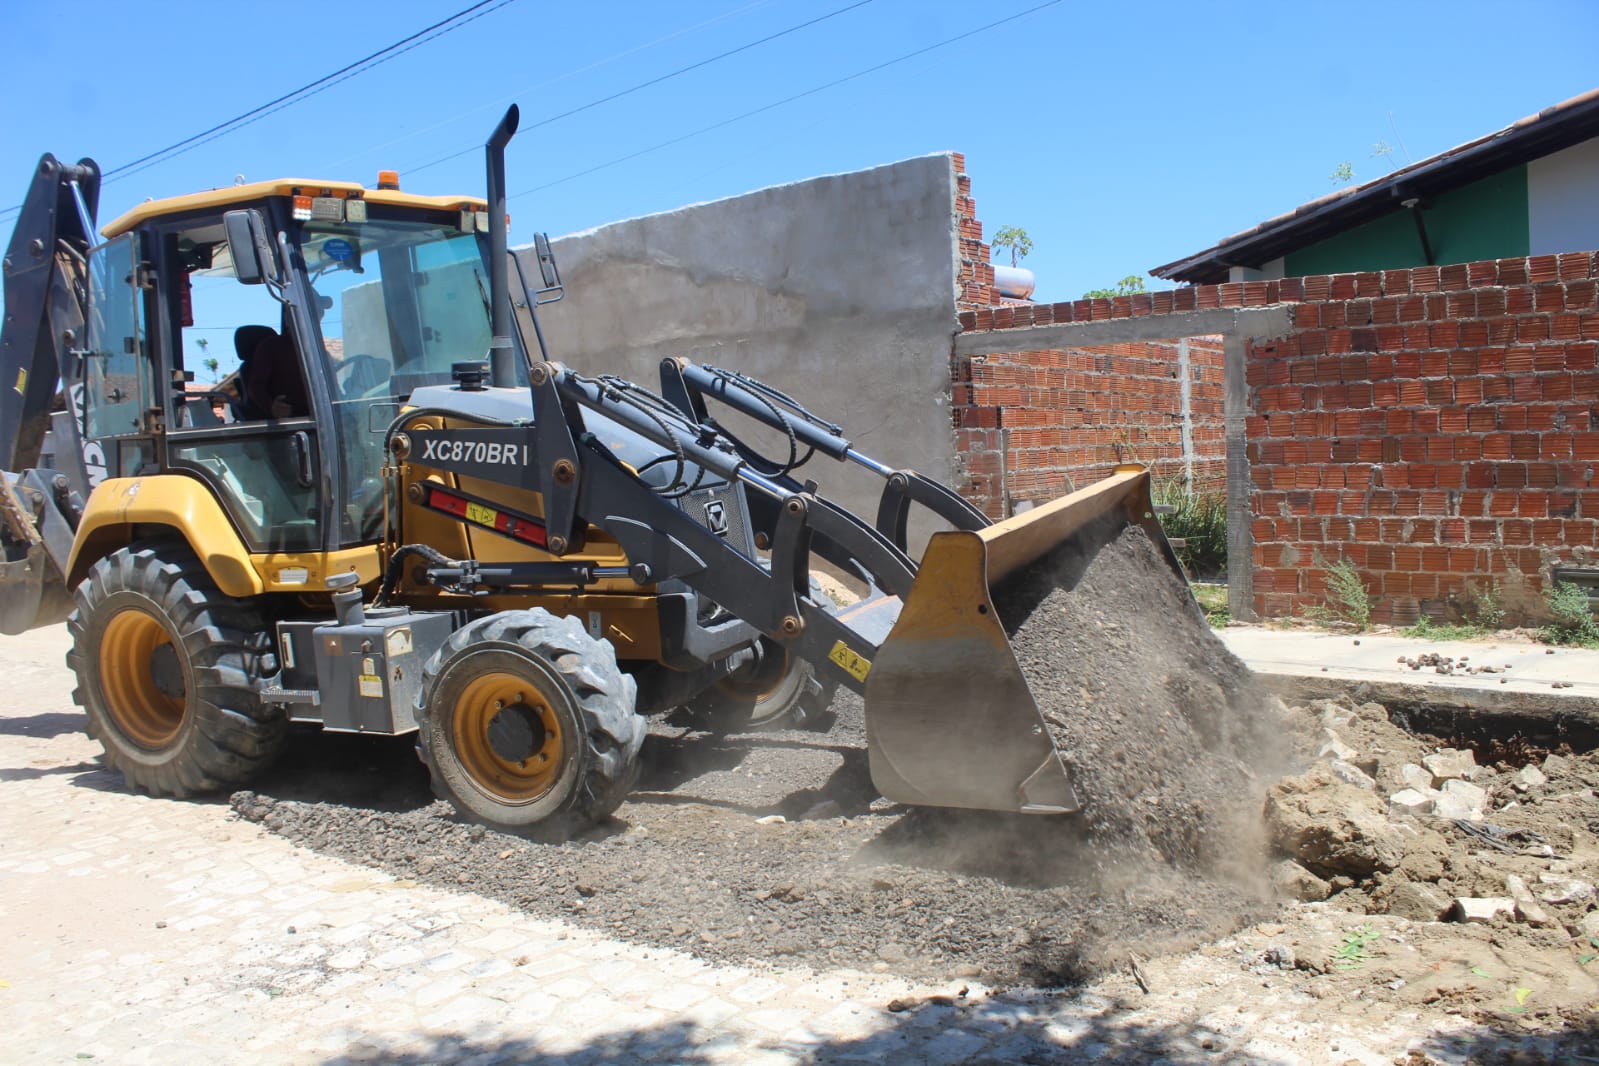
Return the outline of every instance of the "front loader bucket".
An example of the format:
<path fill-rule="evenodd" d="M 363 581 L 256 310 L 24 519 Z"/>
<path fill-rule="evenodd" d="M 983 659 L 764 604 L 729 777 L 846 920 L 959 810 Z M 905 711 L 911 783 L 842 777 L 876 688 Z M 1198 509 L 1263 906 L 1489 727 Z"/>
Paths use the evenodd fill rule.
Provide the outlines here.
<path fill-rule="evenodd" d="M 887 799 L 902 803 L 1033 813 L 1066 813 L 1082 809 L 1069 775 L 1013 653 L 995 599 L 1004 579 L 1079 539 L 1103 535 L 1107 519 L 1119 529 L 1118 516 L 1143 527 L 1176 574 L 1183 571 L 1153 514 L 1148 471 L 1126 466 L 1106 480 L 981 530 L 934 533 L 897 621 L 877 653 L 864 692 L 870 768 L 874 784 Z"/>

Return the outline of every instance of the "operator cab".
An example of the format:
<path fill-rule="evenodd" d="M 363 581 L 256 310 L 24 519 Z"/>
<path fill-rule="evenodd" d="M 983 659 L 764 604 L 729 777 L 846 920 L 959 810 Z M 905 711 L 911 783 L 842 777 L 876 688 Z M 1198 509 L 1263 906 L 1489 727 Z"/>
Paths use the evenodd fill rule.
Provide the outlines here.
<path fill-rule="evenodd" d="M 384 435 L 418 386 L 449 384 L 453 363 L 487 357 L 491 339 L 486 215 L 481 201 L 411 196 L 390 188 L 286 180 L 240 186 L 142 205 L 105 228 L 109 241 L 90 254 L 91 309 L 82 383 L 75 398 L 86 454 L 99 453 L 89 481 L 166 471 L 194 476 L 210 484 L 250 552 L 285 555 L 332 552 L 375 544 L 384 532 Z M 518 351 L 517 374 L 525 384 L 527 360 Z"/>

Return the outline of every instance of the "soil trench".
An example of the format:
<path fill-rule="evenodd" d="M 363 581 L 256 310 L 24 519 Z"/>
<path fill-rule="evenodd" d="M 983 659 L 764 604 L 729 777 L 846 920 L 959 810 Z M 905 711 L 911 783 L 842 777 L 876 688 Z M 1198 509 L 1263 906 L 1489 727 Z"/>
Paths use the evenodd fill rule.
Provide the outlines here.
<path fill-rule="evenodd" d="M 1097 529 L 1092 549 L 1048 557 L 995 592 L 1024 673 L 1088 805 L 1084 815 L 1043 817 L 898 806 L 879 799 L 868 777 L 860 699 L 841 695 L 829 733 L 785 731 L 719 737 L 666 722 L 653 722 L 640 787 L 609 824 L 571 843 L 537 843 L 458 822 L 445 804 L 433 802 L 406 743 L 314 736 L 300 740 L 281 771 L 232 800 L 237 811 L 303 844 L 409 877 L 492 896 L 531 913 L 566 918 L 616 935 L 738 964 L 863 968 L 926 980 L 979 976 L 992 986 L 1069 984 L 1126 966 L 1130 951 L 1150 955 L 1216 939 L 1268 914 L 1259 814 L 1266 784 L 1285 757 L 1280 715 L 1206 626 L 1183 585 L 1138 527 Z M 329 759 L 366 761 L 371 773 L 329 777 Z"/>

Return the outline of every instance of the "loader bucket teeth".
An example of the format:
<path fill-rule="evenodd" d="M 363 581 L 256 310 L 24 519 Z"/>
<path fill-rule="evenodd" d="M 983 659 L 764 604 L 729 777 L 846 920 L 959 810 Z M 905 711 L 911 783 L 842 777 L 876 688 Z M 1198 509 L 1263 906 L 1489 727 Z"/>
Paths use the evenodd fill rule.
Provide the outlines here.
<path fill-rule="evenodd" d="M 1182 570 L 1151 512 L 1148 474 L 1141 468 L 1123 468 L 1107 480 L 980 531 L 947 531 L 933 535 L 893 629 L 877 654 L 865 687 L 867 740 L 873 783 L 886 798 L 903 803 L 1031 813 L 1068 813 L 1082 809 L 1066 764 L 1056 747 L 1006 636 L 1007 596 L 1021 595 L 1004 579 L 1022 574 L 1030 564 L 1064 550 L 1095 551 L 1108 525 L 1141 524 L 1178 575 Z"/>

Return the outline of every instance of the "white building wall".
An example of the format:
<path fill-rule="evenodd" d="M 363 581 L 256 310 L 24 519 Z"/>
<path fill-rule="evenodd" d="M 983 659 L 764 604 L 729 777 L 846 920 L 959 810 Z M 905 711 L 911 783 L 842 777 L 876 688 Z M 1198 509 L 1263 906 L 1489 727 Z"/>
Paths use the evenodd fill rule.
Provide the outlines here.
<path fill-rule="evenodd" d="M 1528 163 L 1529 247 L 1533 255 L 1599 249 L 1599 137 Z"/>

